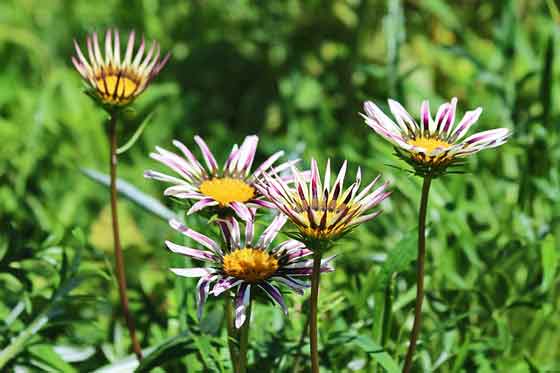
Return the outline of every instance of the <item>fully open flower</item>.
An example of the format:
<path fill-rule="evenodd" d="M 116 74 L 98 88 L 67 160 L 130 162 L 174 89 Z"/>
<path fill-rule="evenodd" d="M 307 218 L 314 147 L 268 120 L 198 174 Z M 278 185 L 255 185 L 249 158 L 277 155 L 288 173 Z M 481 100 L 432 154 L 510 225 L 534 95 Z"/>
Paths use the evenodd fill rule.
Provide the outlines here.
<path fill-rule="evenodd" d="M 399 103 L 393 100 L 388 100 L 391 111 L 396 120 L 396 124 L 385 113 L 371 101 L 365 102 L 364 107 L 366 115 L 362 114 L 368 126 L 383 137 L 393 143 L 398 154 L 416 169 L 416 174 L 437 176 L 442 175 L 447 167 L 464 158 L 481 150 L 500 146 L 506 142 L 512 131 L 506 128 L 499 128 L 476 133 L 461 141 L 469 129 L 478 119 L 482 111 L 480 107 L 472 111 L 468 111 L 455 127 L 455 120 L 457 99 L 453 98 L 450 102 L 442 104 L 439 108 L 434 119 L 430 113 L 429 103 L 426 99 L 422 104 L 420 112 L 420 126 Z"/>
<path fill-rule="evenodd" d="M 85 57 L 76 41 L 74 43 L 77 56 L 72 56 L 72 62 L 83 78 L 91 86 L 90 95 L 106 106 L 122 106 L 130 103 L 145 90 L 150 82 L 161 70 L 166 63 L 170 55 L 168 54 L 160 60 L 160 47 L 154 40 L 145 56 L 145 42 L 143 37 L 137 53 L 133 56 L 135 37 L 135 31 L 130 32 L 125 53 L 121 59 L 120 35 L 116 29 L 112 32 L 109 28 L 106 33 L 105 40 L 105 56 L 102 55 L 97 34 L 95 33 L 87 37 L 87 50 L 89 59 Z"/>
<path fill-rule="evenodd" d="M 358 224 L 371 220 L 381 213 L 380 210 L 366 214 L 391 194 L 385 190 L 389 183 L 384 183 L 376 189 L 372 189 L 378 180 L 379 176 L 358 193 L 361 181 L 361 171 L 359 167 L 354 181 L 345 191 L 343 186 L 348 162 L 344 162 L 332 187 L 330 183 L 331 174 L 330 160 L 327 162 L 323 186 L 321 182 L 317 162 L 312 158 L 311 165 L 311 176 L 310 181 L 305 181 L 297 169 L 292 166 L 292 171 L 295 177 L 293 189 L 280 178 L 266 175 L 258 186 L 259 190 L 283 212 L 297 227 L 299 231 L 298 238 L 306 242 L 313 242 L 307 246 L 315 248 L 339 238 Z"/>
<path fill-rule="evenodd" d="M 203 167 L 188 148 L 182 143 L 176 140 L 172 142 L 185 155 L 182 157 L 159 147 L 150 156 L 166 165 L 182 177 L 181 179 L 150 170 L 145 172 L 146 177 L 176 184 L 164 190 L 165 195 L 196 201 L 189 210 L 188 215 L 213 205 L 220 210 L 231 208 L 241 219 L 247 221 L 252 219 L 249 209 L 259 207 L 274 208 L 273 204 L 262 199 L 262 196 L 254 186 L 256 180 L 264 172 L 275 174 L 289 167 L 296 161 L 283 163 L 274 168 L 274 163 L 285 153 L 282 151 L 276 152 L 264 162 L 251 174 L 251 169 L 258 143 L 258 136 L 247 136 L 241 146 L 234 145 L 232 150 L 222 169 L 219 169 L 217 161 L 202 138 L 195 136 L 194 140 L 198 145 L 203 155 L 207 168 Z"/>
<path fill-rule="evenodd" d="M 258 240 L 254 240 L 254 226 L 252 221 L 246 223 L 244 238 L 242 242 L 240 226 L 233 216 L 219 221 L 225 244 L 221 246 L 213 240 L 173 220 L 169 223 L 173 228 L 205 247 L 206 250 L 194 249 L 166 241 L 168 248 L 173 252 L 210 263 L 210 267 L 184 268 L 172 268 L 171 271 L 180 276 L 191 277 L 200 277 L 197 287 L 198 316 L 201 317 L 203 306 L 209 293 L 215 296 L 236 288 L 235 303 L 235 324 L 238 329 L 244 322 L 246 317 L 245 313 L 250 301 L 251 293 L 258 289 L 263 292 L 287 314 L 287 308 L 282 294 L 276 285 L 280 284 L 300 294 L 309 286 L 298 278 L 310 276 L 312 269 L 312 262 L 306 258 L 312 253 L 301 242 L 294 240 L 287 240 L 270 249 L 272 242 L 286 221 L 286 216 L 278 215 L 262 234 Z M 322 271 L 332 271 L 325 261 L 322 266 Z"/>

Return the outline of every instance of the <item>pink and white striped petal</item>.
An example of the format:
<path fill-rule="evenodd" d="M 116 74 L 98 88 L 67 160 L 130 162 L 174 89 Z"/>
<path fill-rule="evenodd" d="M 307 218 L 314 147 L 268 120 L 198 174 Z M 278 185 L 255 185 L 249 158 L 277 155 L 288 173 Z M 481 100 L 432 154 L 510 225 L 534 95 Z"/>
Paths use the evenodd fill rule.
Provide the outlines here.
<path fill-rule="evenodd" d="M 165 241 L 166 246 L 173 252 L 200 260 L 205 261 L 214 261 L 214 254 L 206 251 L 193 249 L 188 247 L 176 244 L 170 241 Z"/>
<path fill-rule="evenodd" d="M 199 211 L 205 208 L 213 206 L 217 206 L 219 203 L 212 198 L 208 197 L 205 197 L 192 205 L 190 209 L 188 210 L 187 215 L 190 215 Z"/>
<path fill-rule="evenodd" d="M 242 144 L 240 148 L 240 153 L 239 158 L 236 169 L 237 173 L 246 177 L 248 176 L 254 159 L 258 143 L 258 137 L 253 135 L 254 136 L 247 136 Z"/>
<path fill-rule="evenodd" d="M 212 153 L 205 142 L 204 141 L 200 136 L 195 136 L 194 139 L 197 144 L 199 147 L 203 155 L 203 157 L 207 166 L 210 170 L 212 175 L 216 174 L 218 170 L 218 166 L 217 162 Z"/>
<path fill-rule="evenodd" d="M 388 101 L 390 109 L 398 124 L 400 128 L 402 133 L 414 134 L 419 128 L 418 124 L 415 121 L 410 115 L 404 108 L 401 104 L 394 100 L 390 99 Z"/>
<path fill-rule="evenodd" d="M 195 268 L 170 268 L 170 270 L 174 273 L 179 276 L 186 277 L 199 277 L 206 276 L 212 274 L 216 272 L 216 270 L 212 268 L 201 267 Z"/>
<path fill-rule="evenodd" d="M 173 219 L 169 221 L 170 226 L 181 233 L 190 238 L 214 252 L 221 254 L 223 254 L 223 252 L 219 245 L 213 240 L 204 235 L 197 232 L 191 229 L 184 225 L 176 219 Z"/>
<path fill-rule="evenodd" d="M 243 325 L 246 319 L 246 312 L 248 307 L 250 303 L 251 285 L 247 283 L 244 283 L 239 286 L 235 301 L 235 327 L 238 329 Z"/>
<path fill-rule="evenodd" d="M 236 202 L 231 202 L 230 201 L 229 206 L 242 220 L 246 221 L 250 221 L 253 217 L 253 215 L 250 210 L 244 203 Z"/>
<path fill-rule="evenodd" d="M 287 221 L 287 217 L 284 215 L 277 215 L 271 223 L 262 234 L 257 243 L 257 246 L 263 248 L 268 248 L 268 247 L 277 235 Z"/>

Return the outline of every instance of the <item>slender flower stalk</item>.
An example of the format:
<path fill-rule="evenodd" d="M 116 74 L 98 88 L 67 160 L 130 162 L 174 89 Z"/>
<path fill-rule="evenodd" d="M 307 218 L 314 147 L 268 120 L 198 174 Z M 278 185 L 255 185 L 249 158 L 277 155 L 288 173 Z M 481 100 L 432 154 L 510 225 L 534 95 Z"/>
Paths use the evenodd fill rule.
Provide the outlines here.
<path fill-rule="evenodd" d="M 74 40 L 76 55 L 71 58 L 73 64 L 84 80 L 88 85 L 86 92 L 97 104 L 109 113 L 110 167 L 110 181 L 112 224 L 119 295 L 121 306 L 129 332 L 134 352 L 140 361 L 142 357 L 142 352 L 137 339 L 134 320 L 129 310 L 126 289 L 125 267 L 120 240 L 118 220 L 117 202 L 117 121 L 120 110 L 130 104 L 147 88 L 149 84 L 161 70 L 169 59 L 169 54 L 160 60 L 160 47 L 155 41 L 145 56 L 145 43 L 143 38 L 140 46 L 133 59 L 133 53 L 135 41 L 135 35 L 134 31 L 130 33 L 125 54 L 121 60 L 121 52 L 120 35 L 118 31 L 109 29 L 106 33 L 105 40 L 105 54 L 102 55 L 97 33 L 87 37 L 87 45 L 88 59 L 82 52 L 76 40 Z"/>
<path fill-rule="evenodd" d="M 312 372 L 315 373 L 319 372 L 319 361 L 317 320 L 318 304 L 318 300 L 320 277 L 320 272 L 318 268 L 321 262 L 321 251 L 316 251 L 313 255 L 313 271 L 311 281 L 310 310 L 310 347 L 312 363 Z"/>
<path fill-rule="evenodd" d="M 318 270 L 323 253 L 331 248 L 335 241 L 341 238 L 358 225 L 373 219 L 379 215 L 381 211 L 369 212 L 391 194 L 386 191 L 387 183 L 372 191 L 379 177 L 375 179 L 358 194 L 361 181 L 361 171 L 358 167 L 355 181 L 344 191 L 344 181 L 347 165 L 345 160 L 331 189 L 330 174 L 331 176 L 330 159 L 327 163 L 323 185 L 321 183 L 317 162 L 312 158 L 310 181 L 306 180 L 296 168 L 292 167 L 294 183 L 294 188 L 290 187 L 282 178 L 265 175 L 257 187 L 273 204 L 291 220 L 298 230 L 293 236 L 307 245 L 313 252 L 313 264 L 309 320 L 311 361 L 313 373 L 319 372 L 318 330 L 317 324 L 320 271 Z"/>
<path fill-rule="evenodd" d="M 364 103 L 365 114 L 361 114 L 368 126 L 395 146 L 396 155 L 413 167 L 415 174 L 423 177 L 423 184 L 419 212 L 418 231 L 417 286 L 414 321 L 409 344 L 402 373 L 410 372 L 418 337 L 421 327 L 422 314 L 421 314 L 424 295 L 424 272 L 426 249 L 425 227 L 429 192 L 432 180 L 449 172 L 448 168 L 461 165 L 464 159 L 482 150 L 498 147 L 506 142 L 511 134 L 510 130 L 506 128 L 499 128 L 476 133 L 462 140 L 472 125 L 477 122 L 482 112 L 482 107 L 466 112 L 462 119 L 455 125 L 457 99 L 453 98 L 450 102 L 442 104 L 439 108 L 434 119 L 430 112 L 429 102 L 426 100 L 422 103 L 420 111 L 420 126 L 413 118 L 397 101 L 389 100 L 389 107 L 395 119 L 396 123 L 372 102 L 368 101 Z"/>
<path fill-rule="evenodd" d="M 425 230 L 427 209 L 430 187 L 432 179 L 430 175 L 424 177 L 419 210 L 418 233 L 417 277 L 416 281 L 417 285 L 414 320 L 412 331 L 403 369 L 403 373 L 408 373 L 412 366 L 412 360 L 416 348 L 416 344 L 421 327 L 422 317 L 421 313 L 424 296 L 424 277 L 425 267 L 426 241 Z"/>
<path fill-rule="evenodd" d="M 135 322 L 129 310 L 125 272 L 125 268 L 120 239 L 118 219 L 117 202 L 117 137 L 116 133 L 117 115 L 116 111 L 112 113 L 109 123 L 110 151 L 110 184 L 111 204 L 112 222 L 116 267 L 116 271 L 118 283 L 118 288 L 122 311 L 123 312 L 132 343 L 133 350 L 139 361 L 143 357 L 141 348 L 136 336 Z"/>

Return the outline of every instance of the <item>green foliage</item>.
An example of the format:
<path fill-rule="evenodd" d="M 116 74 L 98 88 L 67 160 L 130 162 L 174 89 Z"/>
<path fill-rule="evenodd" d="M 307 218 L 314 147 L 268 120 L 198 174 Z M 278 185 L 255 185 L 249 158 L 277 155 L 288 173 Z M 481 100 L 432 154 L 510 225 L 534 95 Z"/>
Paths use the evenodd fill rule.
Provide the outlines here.
<path fill-rule="evenodd" d="M 164 220 L 183 213 L 183 206 L 162 197 L 163 185 L 143 179 L 143 170 L 160 167 L 148 156 L 157 144 L 170 149 L 174 137 L 191 146 L 193 134 L 202 134 L 221 159 L 247 134 L 259 134 L 258 160 L 281 148 L 292 158 L 331 160 L 339 166 L 345 158 L 369 180 L 379 173 L 392 182 L 393 193 L 379 219 L 358 228 L 334 246 L 336 272 L 322 276 L 320 307 L 321 364 L 326 372 L 390 370 L 402 362 L 411 325 L 414 296 L 414 251 L 420 179 L 400 170 L 409 166 L 394 156 L 392 146 L 370 131 L 357 114 L 364 99 L 372 99 L 384 107 L 388 96 L 398 99 L 413 112 L 426 97 L 435 105 L 457 95 L 460 112 L 481 105 L 485 110 L 476 128 L 482 130 L 504 126 L 514 129 L 513 138 L 499 150 L 480 152 L 463 166 L 467 174 L 438 177 L 430 195 L 425 320 L 415 363 L 418 371 L 461 372 L 524 372 L 560 370 L 560 296 L 560 177 L 558 31 L 558 12 L 553 1 L 418 1 L 344 0 L 268 2 L 231 1 L 112 1 L 9 0 L 0 2 L 0 140 L 0 363 L 9 371 L 19 367 L 42 371 L 131 371 L 137 368 L 120 312 L 111 252 L 98 245 L 111 234 L 102 219 L 109 200 L 104 184 L 109 165 L 105 113 L 91 102 L 70 62 L 73 37 L 84 46 L 86 33 L 117 25 L 122 33 L 134 28 L 172 52 L 172 59 L 146 92 L 134 104 L 135 116 L 124 115 L 119 127 L 119 144 L 134 143 L 119 157 L 119 177 L 126 183 L 120 201 L 128 216 L 121 229 L 140 236 L 125 243 L 129 297 L 147 359 L 138 370 L 189 372 L 229 371 L 222 300 L 210 299 L 201 323 L 195 318 L 195 280 L 174 277 L 167 268 L 191 263 L 163 248 L 164 239 L 179 239 Z M 309 353 L 305 338 L 307 297 L 288 296 L 289 318 L 265 302 L 254 305 L 249 364 L 254 372 L 304 372 L 309 368 Z M 188 226 L 208 232 L 203 218 L 188 217 Z M 140 125 L 150 112 L 150 126 Z"/>

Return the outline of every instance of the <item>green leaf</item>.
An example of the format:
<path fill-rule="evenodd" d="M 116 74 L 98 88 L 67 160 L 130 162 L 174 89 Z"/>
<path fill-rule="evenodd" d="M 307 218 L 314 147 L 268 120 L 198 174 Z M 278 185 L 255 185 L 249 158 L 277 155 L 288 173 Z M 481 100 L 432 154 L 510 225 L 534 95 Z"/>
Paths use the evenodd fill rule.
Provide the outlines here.
<path fill-rule="evenodd" d="M 365 352 L 371 355 L 371 357 L 377 361 L 387 372 L 392 373 L 396 373 L 400 372 L 400 369 L 398 363 L 379 345 L 373 341 L 369 336 L 359 335 L 352 338 L 352 342 L 353 342 Z"/>
<path fill-rule="evenodd" d="M 524 358 L 524 360 L 527 364 L 529 369 L 529 373 L 540 373 L 541 371 L 531 359 L 529 356 L 525 355 Z"/>
<path fill-rule="evenodd" d="M 144 119 L 140 125 L 129 140 L 122 146 L 117 149 L 117 154 L 119 155 L 124 153 L 132 147 L 139 138 L 150 121 L 153 116 L 154 112 L 150 112 Z"/>
<path fill-rule="evenodd" d="M 29 352 L 37 359 L 44 363 L 53 368 L 58 372 L 67 372 L 71 373 L 76 371 L 72 366 L 67 363 L 53 350 L 52 346 L 42 344 L 40 345 L 34 345 L 29 348 Z"/>
<path fill-rule="evenodd" d="M 433 14 L 437 19 L 448 27 L 454 30 L 459 30 L 461 27 L 461 23 L 454 11 L 455 7 L 449 5 L 446 1 L 442 0 L 425 0 L 418 3 L 419 6 L 428 12 Z"/>
<path fill-rule="evenodd" d="M 31 291 L 33 286 L 32 282 L 31 281 L 28 277 L 26 273 L 23 269 L 10 267 L 11 266 L 7 266 L 3 267 L 0 267 L 0 271 L 4 273 L 9 274 L 12 276 L 22 284 L 26 289 L 26 290 Z"/>
<path fill-rule="evenodd" d="M 546 2 L 552 17 L 555 21 L 556 23 L 560 24 L 560 12 L 557 6 L 554 1 L 555 0 L 547 0 Z"/>
<path fill-rule="evenodd" d="M 375 285 L 378 290 L 384 290 L 388 284 L 393 274 L 407 270 L 411 262 L 415 260 L 417 256 L 416 243 L 417 241 L 415 231 L 409 231 L 399 242 L 396 246 L 388 252 L 388 256 L 379 273 L 375 281 Z"/>
<path fill-rule="evenodd" d="M 155 350 L 144 358 L 141 363 L 135 371 L 136 373 L 144 372 L 148 372 L 152 369 L 172 360 L 179 359 L 186 355 L 196 351 L 193 340 L 187 333 L 183 333 L 164 342 L 155 348 Z"/>
<path fill-rule="evenodd" d="M 27 328 L 20 332 L 18 336 L 10 341 L 10 344 L 0 351 L 0 369 L 4 367 L 10 360 L 14 358 L 23 351 L 26 345 L 30 339 L 37 335 L 37 334 L 47 323 L 50 319 L 44 314 L 42 314 L 34 320 Z"/>
<path fill-rule="evenodd" d="M 4 243 L 0 243 L 0 262 L 3 259 L 6 254 L 8 250 L 8 243 L 6 242 L 2 242 Z"/>
<path fill-rule="evenodd" d="M 401 96 L 401 89 L 402 87 L 398 78 L 399 74 L 398 71 L 400 63 L 400 49 L 405 39 L 405 27 L 402 4 L 400 0 L 389 0 L 387 5 L 388 9 L 387 14 L 383 19 L 383 27 L 387 45 L 387 55 L 386 66 L 389 92 L 391 96 L 398 98 Z"/>
<path fill-rule="evenodd" d="M 211 344 L 211 340 L 205 335 L 202 335 L 193 340 L 193 342 L 196 347 L 204 364 L 206 369 L 210 369 L 213 371 L 217 371 L 217 361 L 215 361 L 216 354 L 215 349 Z"/>
<path fill-rule="evenodd" d="M 541 284 L 541 289 L 544 293 L 549 289 L 554 280 L 558 265 L 559 255 L 555 246 L 555 240 L 553 234 L 548 234 L 542 242 L 541 247 L 541 256 L 543 271 L 543 276 Z"/>
<path fill-rule="evenodd" d="M 540 95 L 543 112 L 542 117 L 544 126 L 552 126 L 553 123 L 550 123 L 550 121 L 552 85 L 553 79 L 554 49 L 555 42 L 554 37 L 554 32 L 552 32 L 547 42 L 547 46 L 544 58 L 541 78 Z"/>
<path fill-rule="evenodd" d="M 83 231 L 81 228 L 77 227 L 72 230 L 72 234 L 73 236 L 78 242 L 81 247 L 85 246 L 86 242 L 86 239 Z"/>

